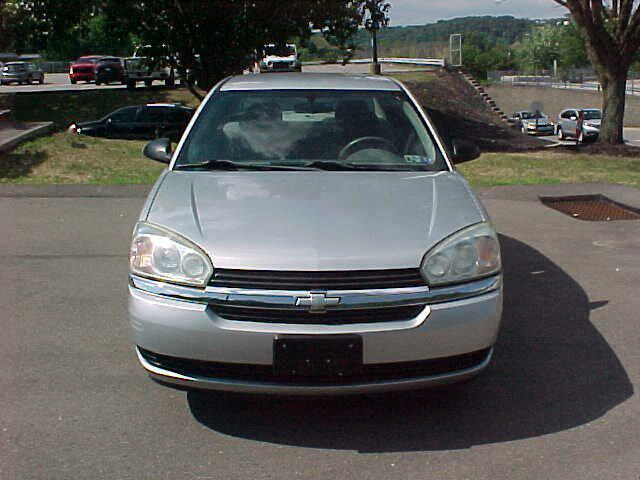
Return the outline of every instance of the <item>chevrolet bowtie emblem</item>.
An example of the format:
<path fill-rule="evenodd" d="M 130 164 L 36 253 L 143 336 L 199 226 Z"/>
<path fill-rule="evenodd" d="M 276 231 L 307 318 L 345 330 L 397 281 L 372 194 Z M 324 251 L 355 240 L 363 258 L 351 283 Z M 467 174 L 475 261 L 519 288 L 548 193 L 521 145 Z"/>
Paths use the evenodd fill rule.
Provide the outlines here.
<path fill-rule="evenodd" d="M 323 293 L 311 293 L 307 296 L 303 297 L 298 297 L 296 301 L 296 306 L 302 306 L 309 307 L 309 311 L 315 313 L 321 313 L 326 312 L 326 308 L 332 306 L 337 306 L 340 302 L 340 297 L 328 297 Z"/>

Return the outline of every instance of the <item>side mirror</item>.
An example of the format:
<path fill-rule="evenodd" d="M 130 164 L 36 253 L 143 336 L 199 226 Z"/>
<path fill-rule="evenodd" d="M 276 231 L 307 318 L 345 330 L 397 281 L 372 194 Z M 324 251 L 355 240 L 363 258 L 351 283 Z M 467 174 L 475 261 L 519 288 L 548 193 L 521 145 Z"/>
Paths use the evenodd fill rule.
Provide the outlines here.
<path fill-rule="evenodd" d="M 480 151 L 477 145 L 473 142 L 467 140 L 461 139 L 452 139 L 452 152 L 453 154 L 452 159 L 454 164 L 457 164 L 473 160 L 480 156 Z"/>
<path fill-rule="evenodd" d="M 166 138 L 160 138 L 150 142 L 144 147 L 143 151 L 143 155 L 153 160 L 163 163 L 169 164 L 171 159 L 171 143 L 170 139 Z"/>

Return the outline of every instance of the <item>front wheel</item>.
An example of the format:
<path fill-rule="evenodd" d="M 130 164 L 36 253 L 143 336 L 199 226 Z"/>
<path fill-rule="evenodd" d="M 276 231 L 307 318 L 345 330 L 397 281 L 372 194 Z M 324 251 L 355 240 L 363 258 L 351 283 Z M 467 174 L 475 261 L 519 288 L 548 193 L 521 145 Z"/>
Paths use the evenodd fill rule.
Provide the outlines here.
<path fill-rule="evenodd" d="M 42 85 L 44 82 L 44 77 L 41 77 L 39 80 L 39 84 Z"/>
<path fill-rule="evenodd" d="M 77 82 L 78 81 L 74 79 L 70 79 L 70 83 L 75 85 Z"/>
<path fill-rule="evenodd" d="M 562 141 L 563 140 L 565 140 L 565 136 L 563 131 L 561 127 L 558 127 L 557 134 L 558 139 Z"/>
<path fill-rule="evenodd" d="M 151 87 L 152 85 L 152 80 L 145 80 L 144 83 L 146 87 Z"/>

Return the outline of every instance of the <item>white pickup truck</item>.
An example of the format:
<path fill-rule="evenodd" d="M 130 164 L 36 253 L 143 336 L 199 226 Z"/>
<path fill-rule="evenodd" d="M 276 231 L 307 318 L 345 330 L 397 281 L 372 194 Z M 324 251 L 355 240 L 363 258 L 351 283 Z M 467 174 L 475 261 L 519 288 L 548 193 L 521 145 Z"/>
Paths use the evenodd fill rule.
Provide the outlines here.
<path fill-rule="evenodd" d="M 126 82 L 128 88 L 134 88 L 138 82 L 143 82 L 148 88 L 152 85 L 154 81 L 164 82 L 166 86 L 174 86 L 176 74 L 167 55 L 159 58 L 151 55 L 151 47 L 146 45 L 136 48 L 133 57 L 124 58 L 124 63 L 126 74 Z"/>
<path fill-rule="evenodd" d="M 274 72 L 300 72 L 302 67 L 301 63 L 298 58 L 297 48 L 295 44 L 287 44 L 283 46 L 279 46 L 274 44 L 268 44 L 264 46 L 260 60 L 257 63 L 256 70 L 261 73 Z"/>

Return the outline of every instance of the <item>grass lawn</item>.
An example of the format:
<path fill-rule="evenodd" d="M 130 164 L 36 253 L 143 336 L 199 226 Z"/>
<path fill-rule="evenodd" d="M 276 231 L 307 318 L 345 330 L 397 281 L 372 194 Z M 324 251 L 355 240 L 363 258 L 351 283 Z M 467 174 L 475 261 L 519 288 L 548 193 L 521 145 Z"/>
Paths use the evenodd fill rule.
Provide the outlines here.
<path fill-rule="evenodd" d="M 50 184 L 59 183 L 128 184 L 142 184 L 154 182 L 164 166 L 159 163 L 144 158 L 141 152 L 145 142 L 135 141 L 109 140 L 75 135 L 62 132 L 23 144 L 9 154 L 0 155 L 0 183 Z"/>
<path fill-rule="evenodd" d="M 125 184 L 152 183 L 163 168 L 162 164 L 143 158 L 141 151 L 145 142 L 112 140 L 72 135 L 61 131 L 53 135 L 25 143 L 9 154 L 0 155 L 0 183 L 27 183 L 32 184 L 55 183 L 82 183 Z M 632 158 L 565 152 L 541 151 L 515 154 L 487 153 L 477 160 L 460 165 L 459 169 L 474 186 L 491 186 L 497 185 L 600 182 L 624 184 L 640 188 L 640 158 Z"/>
<path fill-rule="evenodd" d="M 459 169 L 474 187 L 521 184 L 585 183 L 611 183 L 627 185 L 640 189 L 640 158 L 621 157 L 567 152 L 536 151 L 536 152 L 509 154 L 501 153 L 484 153 L 479 159 L 460 165 Z"/>

